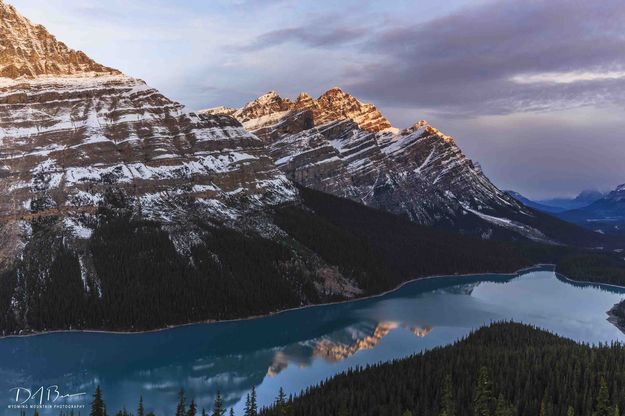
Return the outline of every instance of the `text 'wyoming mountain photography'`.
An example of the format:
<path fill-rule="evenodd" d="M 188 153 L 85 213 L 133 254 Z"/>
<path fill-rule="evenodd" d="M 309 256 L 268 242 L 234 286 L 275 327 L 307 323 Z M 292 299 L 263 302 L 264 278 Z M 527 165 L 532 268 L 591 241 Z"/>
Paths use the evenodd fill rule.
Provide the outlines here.
<path fill-rule="evenodd" d="M 395 0 L 391 1 L 203 0 L 0 0 L 0 416 L 625 416 L 625 5 L 622 1 L 556 0 Z"/>

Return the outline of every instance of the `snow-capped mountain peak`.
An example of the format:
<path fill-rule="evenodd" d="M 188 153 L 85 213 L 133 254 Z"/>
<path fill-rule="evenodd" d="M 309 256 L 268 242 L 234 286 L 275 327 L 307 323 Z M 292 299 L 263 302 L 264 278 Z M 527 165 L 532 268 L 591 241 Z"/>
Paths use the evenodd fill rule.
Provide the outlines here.
<path fill-rule="evenodd" d="M 263 138 L 272 133 L 265 127 L 274 126 L 277 120 L 288 117 L 301 119 L 307 117 L 317 125 L 325 124 L 326 122 L 340 120 L 351 120 L 357 124 L 359 128 L 372 132 L 376 132 L 391 128 L 391 123 L 371 104 L 361 102 L 338 87 L 334 87 L 322 94 L 319 98 L 315 99 L 309 94 L 305 92 L 300 93 L 295 100 L 284 98 L 273 90 L 246 104 L 240 109 L 234 111 L 220 107 L 201 111 L 210 114 L 225 114 L 234 116 L 249 130 Z M 304 123 L 302 127 L 308 125 Z"/>
<path fill-rule="evenodd" d="M 74 75 L 83 73 L 104 74 L 119 74 L 119 71 L 106 67 L 95 62 L 80 51 L 72 50 L 49 33 L 43 26 L 34 24 L 18 13 L 14 7 L 0 0 L 0 77 L 13 78 L 42 76 L 41 75 L 55 76 Z"/>
<path fill-rule="evenodd" d="M 270 154 L 279 168 L 292 180 L 302 185 L 357 201 L 367 205 L 410 217 L 415 222 L 446 227 L 457 231 L 476 233 L 487 239 L 500 233 L 541 241 L 554 240 L 537 228 L 536 216 L 531 210 L 500 190 L 487 178 L 478 164 L 467 158 L 451 136 L 445 134 L 423 119 L 402 130 L 392 127 L 389 121 L 371 104 L 365 104 L 336 86 L 315 99 L 302 92 L 295 101 L 283 98 L 274 92 L 262 96 L 239 109 L 227 111 L 268 144 Z M 223 109 L 212 109 L 209 113 L 225 113 Z"/>
<path fill-rule="evenodd" d="M 189 216 L 190 212 L 202 213 L 204 218 L 232 219 L 243 211 L 290 200 L 297 195 L 292 185 L 274 165 L 262 142 L 241 127 L 237 121 L 229 117 L 189 113 L 179 104 L 167 98 L 141 81 L 99 64 L 55 39 L 43 26 L 35 25 L 0 0 L 0 210 L 3 218 L 18 224 L 34 219 L 53 217 L 59 220 L 58 229 L 65 229 L 76 238 L 88 238 L 97 220 L 97 209 L 108 203 L 111 195 L 124 196 L 124 207 L 152 220 L 172 223 Z M 27 236 L 20 233 L 21 226 L 5 228 L 1 243 L 5 251 L 0 253 L 0 264 L 27 245 Z"/>

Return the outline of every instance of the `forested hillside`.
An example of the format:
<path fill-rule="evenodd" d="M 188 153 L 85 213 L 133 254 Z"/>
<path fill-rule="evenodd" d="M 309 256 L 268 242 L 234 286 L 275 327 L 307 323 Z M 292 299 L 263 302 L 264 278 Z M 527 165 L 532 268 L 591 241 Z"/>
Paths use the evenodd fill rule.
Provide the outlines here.
<path fill-rule="evenodd" d="M 375 416 L 393 415 L 448 416 L 511 416 L 515 415 L 540 416 L 609 416 L 620 415 L 619 409 L 625 409 L 625 347 L 619 344 L 594 346 L 582 345 L 529 326 L 513 323 L 499 323 L 481 329 L 453 345 L 440 348 L 405 359 L 347 372 L 305 391 L 302 395 L 287 402 L 288 414 L 300 416 L 342 415 Z M 279 406 L 262 411 L 262 416 L 276 416 L 284 414 Z"/>

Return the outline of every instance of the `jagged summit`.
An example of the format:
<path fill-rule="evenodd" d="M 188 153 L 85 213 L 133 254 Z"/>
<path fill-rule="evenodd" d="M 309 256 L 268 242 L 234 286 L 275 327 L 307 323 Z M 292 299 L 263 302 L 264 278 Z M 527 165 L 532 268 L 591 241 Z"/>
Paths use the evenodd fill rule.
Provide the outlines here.
<path fill-rule="evenodd" d="M 120 74 L 120 72 L 97 63 L 80 51 L 72 50 L 49 33 L 44 26 L 34 24 L 17 12 L 14 7 L 0 0 L 0 77 L 15 79 L 22 77 L 31 78 L 43 75 L 60 76 L 86 73 L 107 74 Z"/>
<path fill-rule="evenodd" d="M 238 119 L 247 129 L 263 136 L 262 129 L 268 126 L 274 125 L 276 120 L 284 117 L 289 113 L 294 117 L 307 117 L 310 121 L 309 125 L 322 125 L 332 121 L 351 120 L 357 124 L 359 128 L 372 132 L 377 132 L 392 128 L 391 124 L 377 109 L 374 105 L 362 102 L 338 87 L 333 87 L 316 99 L 306 92 L 301 92 L 295 100 L 281 97 L 276 91 L 271 91 L 244 105 L 241 109 L 233 111 L 229 108 L 220 107 L 206 110 L 202 112 L 213 114 L 224 114 L 231 115 Z M 308 112 L 305 116 L 299 113 Z"/>

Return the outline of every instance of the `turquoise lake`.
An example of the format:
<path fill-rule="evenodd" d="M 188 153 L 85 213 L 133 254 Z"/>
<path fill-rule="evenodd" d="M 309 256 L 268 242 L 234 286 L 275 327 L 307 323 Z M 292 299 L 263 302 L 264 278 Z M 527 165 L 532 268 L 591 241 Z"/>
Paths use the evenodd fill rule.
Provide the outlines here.
<path fill-rule="evenodd" d="M 263 318 L 210 324 L 199 324 L 143 334 L 119 334 L 68 332 L 0 339 L 0 415 L 18 415 L 20 411 L 9 407 L 16 404 L 17 388 L 22 388 L 18 402 L 32 395 L 25 405 L 42 403 L 42 414 L 59 414 L 58 405 L 71 404 L 82 414 L 88 414 L 90 400 L 96 385 L 102 386 L 109 414 L 114 414 L 123 407 L 135 413 L 139 395 L 143 396 L 147 410 L 154 410 L 159 415 L 173 413 L 180 387 L 202 407 L 210 408 L 215 394 L 219 389 L 227 403 L 241 414 L 242 402 L 252 387 L 256 387 L 260 406 L 270 403 L 281 386 L 290 395 L 348 368 L 403 357 L 452 342 L 466 335 L 472 330 L 494 321 L 511 320 L 532 324 L 572 339 L 590 343 L 625 341 L 625 335 L 607 320 L 607 310 L 625 297 L 625 290 L 614 287 L 572 283 L 549 270 L 532 270 L 516 276 L 498 275 L 444 277 L 414 281 L 393 292 L 376 298 L 290 311 Z M 55 399 L 57 389 L 60 394 L 77 394 L 72 399 Z M 43 386 L 42 399 L 36 390 Z"/>

